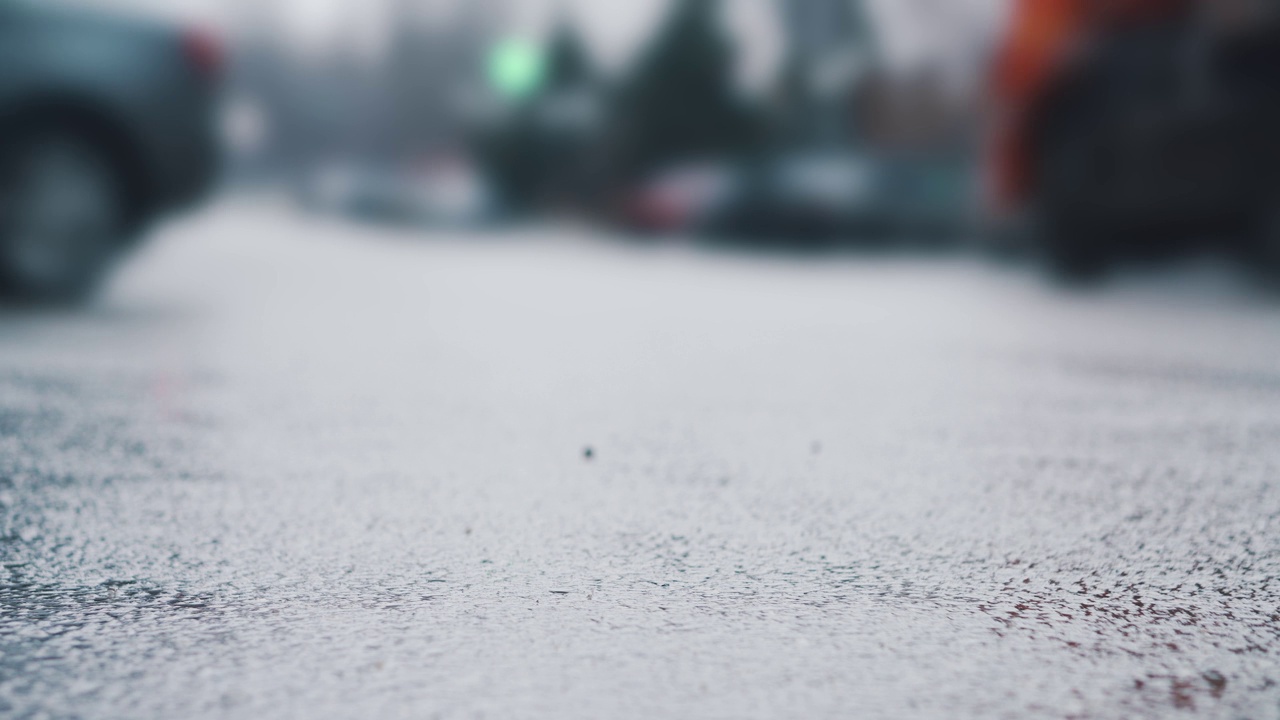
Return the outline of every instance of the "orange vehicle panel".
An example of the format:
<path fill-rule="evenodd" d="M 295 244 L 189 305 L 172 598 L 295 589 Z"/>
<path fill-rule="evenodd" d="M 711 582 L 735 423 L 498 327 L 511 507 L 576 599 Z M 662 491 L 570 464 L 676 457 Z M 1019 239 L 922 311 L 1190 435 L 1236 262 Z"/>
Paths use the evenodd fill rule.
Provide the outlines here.
<path fill-rule="evenodd" d="M 1187 0 L 1015 0 L 1005 41 L 997 56 L 992 81 L 994 108 L 989 149 L 990 199 L 996 214 L 1004 214 L 1017 209 L 1031 193 L 1034 173 L 1030 142 L 1035 106 L 1071 65 L 1072 58 L 1093 33 L 1115 27 L 1157 19 L 1187 5 Z"/>

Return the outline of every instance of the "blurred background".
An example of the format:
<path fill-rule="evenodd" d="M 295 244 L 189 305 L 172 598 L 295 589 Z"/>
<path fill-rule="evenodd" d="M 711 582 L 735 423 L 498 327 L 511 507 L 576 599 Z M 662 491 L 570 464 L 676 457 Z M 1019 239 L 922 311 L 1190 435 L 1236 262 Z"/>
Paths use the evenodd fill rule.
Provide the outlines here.
<path fill-rule="evenodd" d="M 547 217 L 571 217 L 642 234 L 696 233 L 703 236 L 805 243 L 881 241 L 890 236 L 954 236 L 968 206 L 983 68 L 1004 11 L 999 1 L 703 0 L 599 2 L 396 0 L 374 3 L 328 2 L 250 2 L 208 9 L 229 38 L 226 123 L 232 148 L 228 177 L 233 186 L 286 187 L 305 208 L 369 220 L 469 227 Z"/>
<path fill-rule="evenodd" d="M 1280 90 L 1272 69 L 1280 51 L 1276 4 L 1267 0 L 649 0 L 640 3 L 572 0 L 187 0 L 113 0 L 74 4 L 5 0 L 0 115 L 14 147 L 77 146 L 81 167 L 68 175 L 65 152 L 9 151 L 0 171 L 9 199 L 0 271 L 20 295 L 62 295 L 87 286 L 123 241 L 91 238 L 136 236 L 144 222 L 207 197 L 211 187 L 285 199 L 306 213 L 409 228 L 475 230 L 548 220 L 584 222 L 633 237 L 671 236 L 790 248 L 943 246 L 1037 256 L 1058 279 L 1094 279 L 1119 257 L 1165 255 L 1191 246 L 1230 250 L 1271 275 L 1280 264 L 1280 217 L 1274 208 Z M 69 213 L 66 187 L 96 188 Z M 41 200 L 32 177 L 63 173 Z M 172 53 L 138 50 L 165 33 Z M 176 64 L 186 76 L 155 70 Z"/>

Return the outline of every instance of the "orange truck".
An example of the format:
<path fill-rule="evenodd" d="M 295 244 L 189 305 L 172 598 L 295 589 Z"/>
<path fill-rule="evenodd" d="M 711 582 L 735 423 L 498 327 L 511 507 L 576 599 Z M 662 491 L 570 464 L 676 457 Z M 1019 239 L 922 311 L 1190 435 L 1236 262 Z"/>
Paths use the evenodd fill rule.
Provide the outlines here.
<path fill-rule="evenodd" d="M 1113 258 L 1131 251 L 1152 252 L 1183 246 L 1196 238 L 1232 236 L 1247 240 L 1235 246 L 1260 252 L 1273 267 L 1280 261 L 1280 214 L 1273 206 L 1280 187 L 1280 141 L 1280 3 L 1276 0 L 1014 0 L 1006 31 L 992 67 L 988 142 L 985 160 L 988 207 L 995 220 L 1020 227 L 1019 236 L 1040 250 L 1054 270 L 1066 275 L 1097 274 Z"/>

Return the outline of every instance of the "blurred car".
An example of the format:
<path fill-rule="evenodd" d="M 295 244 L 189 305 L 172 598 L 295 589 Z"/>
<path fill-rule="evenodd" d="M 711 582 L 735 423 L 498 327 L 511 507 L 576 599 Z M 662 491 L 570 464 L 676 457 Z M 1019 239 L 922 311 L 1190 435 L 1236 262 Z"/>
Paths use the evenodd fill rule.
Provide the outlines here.
<path fill-rule="evenodd" d="M 462 228 L 478 226 L 495 220 L 501 213 L 495 194 L 475 166 L 465 160 L 446 158 L 423 163 L 407 170 L 379 164 L 356 162 L 331 162 L 307 174 L 298 188 L 299 199 L 303 207 L 317 213 L 329 213 L 366 222 L 402 225 Z"/>
<path fill-rule="evenodd" d="M 217 137 L 216 96 L 221 60 L 218 42 L 205 32 L 162 25 L 47 2 L 0 0 L 0 293 L 10 297 L 42 300 L 75 298 L 92 289 L 107 267 L 155 217 L 196 202 L 210 189 L 215 174 Z"/>
<path fill-rule="evenodd" d="M 303 174 L 295 189 L 299 204 L 308 211 L 319 214 L 330 214 L 365 221 L 388 222 L 405 222 L 413 210 L 403 189 L 391 179 L 390 171 L 358 164 L 331 162 Z"/>
<path fill-rule="evenodd" d="M 847 151 L 787 153 L 755 163 L 744 170 L 742 179 L 708 216 L 704 229 L 712 235 L 731 239 L 756 240 L 795 245 L 866 244 L 945 237 L 958 231 L 966 206 L 963 165 L 931 159 L 897 158 Z"/>
<path fill-rule="evenodd" d="M 735 190 L 739 178 L 727 164 L 706 162 L 683 164 L 656 173 L 624 194 L 620 211 L 622 226 L 634 232 L 667 235 L 701 229 L 714 211 L 726 201 Z"/>
<path fill-rule="evenodd" d="M 971 158 L 954 151 L 933 154 L 917 152 L 901 156 L 885 156 L 878 163 L 880 178 L 878 200 L 884 207 L 885 231 L 898 243 L 933 245 L 954 243 L 968 233 L 973 216 L 973 164 Z"/>
<path fill-rule="evenodd" d="M 843 234 L 851 232 L 881 234 L 886 224 L 886 208 L 877 201 L 880 181 L 879 168 L 866 157 L 850 153 L 797 153 L 772 158 L 755 165 L 732 198 L 717 210 L 707 229 L 715 235 L 741 239 L 782 241 L 795 244 L 830 241 Z"/>
<path fill-rule="evenodd" d="M 993 76 L 996 101 L 987 167 L 992 208 L 999 218 L 1021 225 L 1021 235 L 1043 252 L 1052 270 L 1065 277 L 1095 277 L 1117 255 L 1159 253 L 1207 239 L 1240 238 L 1234 246 L 1276 271 L 1280 263 L 1280 102 L 1280 5 L 1258 0 L 1019 0 Z"/>

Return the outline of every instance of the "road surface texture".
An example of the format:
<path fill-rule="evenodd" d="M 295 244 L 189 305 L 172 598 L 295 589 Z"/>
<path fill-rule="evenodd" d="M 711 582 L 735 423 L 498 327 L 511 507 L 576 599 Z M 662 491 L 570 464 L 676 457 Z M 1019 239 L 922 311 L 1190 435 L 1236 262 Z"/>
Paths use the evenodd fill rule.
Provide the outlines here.
<path fill-rule="evenodd" d="M 1280 701 L 1280 307 L 1209 270 L 1132 276 L 1091 292 L 1057 291 L 1031 273 L 947 258 L 765 257 L 608 241 L 578 230 L 509 232 L 495 237 L 420 236 L 299 218 L 268 205 L 235 203 L 163 231 L 89 309 L 0 313 L 0 716 L 20 718 L 1278 718 Z"/>

